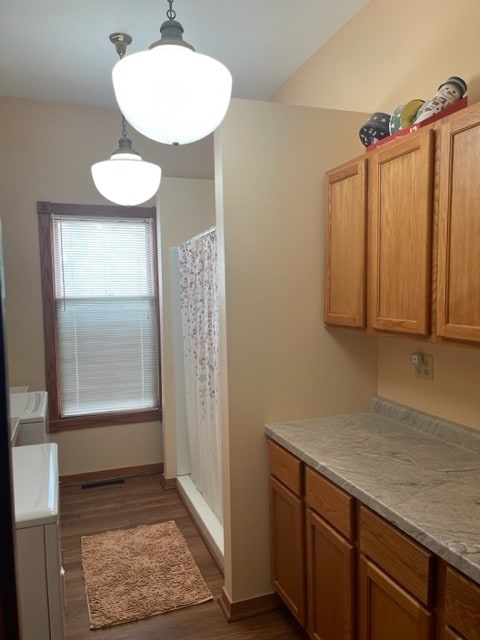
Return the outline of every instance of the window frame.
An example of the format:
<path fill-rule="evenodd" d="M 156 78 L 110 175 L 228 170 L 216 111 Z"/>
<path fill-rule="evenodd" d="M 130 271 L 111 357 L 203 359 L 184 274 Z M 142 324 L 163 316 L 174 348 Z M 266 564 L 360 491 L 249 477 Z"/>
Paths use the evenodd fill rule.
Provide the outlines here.
<path fill-rule="evenodd" d="M 112 412 L 69 417 L 62 417 L 60 413 L 58 352 L 58 328 L 55 307 L 54 260 L 51 221 L 52 215 L 93 218 L 104 217 L 151 218 L 153 223 L 153 263 L 155 288 L 155 304 L 158 332 L 157 338 L 158 350 L 158 378 L 159 382 L 158 395 L 160 405 L 162 384 L 161 373 L 159 293 L 157 237 L 156 224 L 156 207 L 124 207 L 112 205 L 85 205 L 37 201 L 39 236 L 44 336 L 46 389 L 48 393 L 49 431 L 54 432 L 69 430 L 157 421 L 162 419 L 161 407 L 145 410 Z"/>

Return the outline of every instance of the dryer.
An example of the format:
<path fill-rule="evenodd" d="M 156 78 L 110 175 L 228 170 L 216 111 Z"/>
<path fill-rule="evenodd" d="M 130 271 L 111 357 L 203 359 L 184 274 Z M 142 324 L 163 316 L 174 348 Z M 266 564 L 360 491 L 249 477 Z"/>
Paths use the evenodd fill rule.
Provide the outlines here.
<path fill-rule="evenodd" d="M 18 434 L 15 445 L 29 445 L 47 443 L 48 409 L 48 395 L 46 391 L 36 391 L 24 393 L 10 393 L 10 416 L 19 420 Z"/>
<path fill-rule="evenodd" d="M 22 636 L 23 640 L 64 640 L 64 572 L 62 567 L 60 542 L 58 456 L 57 444 L 52 443 L 12 448 L 13 485 L 15 512 L 17 581 L 23 632 Z"/>

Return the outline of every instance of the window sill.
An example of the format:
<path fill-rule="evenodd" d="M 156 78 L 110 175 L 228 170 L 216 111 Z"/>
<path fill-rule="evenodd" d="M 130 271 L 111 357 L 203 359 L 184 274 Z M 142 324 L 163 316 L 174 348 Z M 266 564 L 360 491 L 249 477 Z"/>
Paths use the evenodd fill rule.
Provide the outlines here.
<path fill-rule="evenodd" d="M 162 417 L 162 413 L 160 409 L 153 409 L 144 411 L 111 413 L 105 414 L 92 414 L 80 416 L 62 418 L 50 419 L 48 428 L 50 432 L 54 433 L 63 431 L 92 428 L 108 426 L 116 426 L 126 424 L 160 421 Z"/>

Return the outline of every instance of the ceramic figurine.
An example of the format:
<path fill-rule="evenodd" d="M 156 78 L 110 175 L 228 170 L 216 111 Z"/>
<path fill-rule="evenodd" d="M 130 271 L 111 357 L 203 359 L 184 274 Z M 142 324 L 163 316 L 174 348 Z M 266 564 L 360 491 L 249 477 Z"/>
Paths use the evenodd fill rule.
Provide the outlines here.
<path fill-rule="evenodd" d="M 370 116 L 369 120 L 360 128 L 359 135 L 362 143 L 367 147 L 385 137 L 389 136 L 389 130 L 390 114 L 380 112 L 376 112 Z"/>
<path fill-rule="evenodd" d="M 395 109 L 392 113 L 389 123 L 389 131 L 390 135 L 391 135 L 397 132 L 402 128 L 401 123 L 401 113 L 404 107 L 403 103 Z"/>
<path fill-rule="evenodd" d="M 467 86 L 464 80 L 460 77 L 452 76 L 444 83 L 440 85 L 437 95 L 423 105 L 418 112 L 414 121 L 415 125 L 437 114 L 442 110 L 461 99 L 467 91 Z"/>
<path fill-rule="evenodd" d="M 394 110 L 390 119 L 389 129 L 391 135 L 410 126 L 415 119 L 419 110 L 424 104 L 425 101 L 420 99 L 414 99 L 403 105 L 401 105 Z"/>

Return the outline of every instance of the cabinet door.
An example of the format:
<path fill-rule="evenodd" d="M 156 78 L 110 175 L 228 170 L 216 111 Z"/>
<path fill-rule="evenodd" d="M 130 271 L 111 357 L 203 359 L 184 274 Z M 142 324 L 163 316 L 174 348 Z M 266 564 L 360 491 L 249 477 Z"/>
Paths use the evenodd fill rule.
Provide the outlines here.
<path fill-rule="evenodd" d="M 325 308 L 324 317 L 326 323 L 351 327 L 365 327 L 366 321 L 366 208 L 366 160 L 362 157 L 326 173 L 325 259 L 325 275 L 324 280 Z"/>
<path fill-rule="evenodd" d="M 416 600 L 372 563 L 360 556 L 359 579 L 359 640 L 432 640 L 433 620 L 432 615 Z"/>
<path fill-rule="evenodd" d="M 369 325 L 376 329 L 410 334 L 427 335 L 430 330 L 431 234 L 433 201 L 433 130 L 423 130 L 406 137 L 404 141 L 391 143 L 377 151 L 373 151 L 369 164 Z"/>
<path fill-rule="evenodd" d="M 446 573 L 445 592 L 445 621 L 452 629 L 456 629 L 463 636 L 468 640 L 478 640 L 480 637 L 480 587 L 469 579 L 450 567 L 447 567 Z"/>
<path fill-rule="evenodd" d="M 439 194 L 437 300 L 436 309 L 437 324 L 436 333 L 442 337 L 480 342 L 480 217 L 479 213 L 480 191 L 479 168 L 480 142 L 480 109 L 470 110 L 466 113 L 460 112 L 447 119 L 440 129 Z"/>
<path fill-rule="evenodd" d="M 304 511 L 303 502 L 274 477 L 270 475 L 270 515 L 271 569 L 273 586 L 284 602 L 303 626 L 305 625 L 305 604 Z"/>
<path fill-rule="evenodd" d="M 355 551 L 353 546 L 310 509 L 307 509 L 307 556 L 308 630 L 311 638 L 315 640 L 354 640 L 354 611 L 355 589 L 354 573 L 355 565 Z"/>

